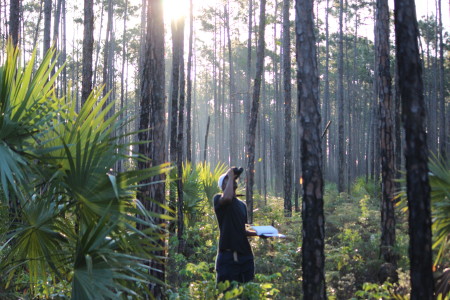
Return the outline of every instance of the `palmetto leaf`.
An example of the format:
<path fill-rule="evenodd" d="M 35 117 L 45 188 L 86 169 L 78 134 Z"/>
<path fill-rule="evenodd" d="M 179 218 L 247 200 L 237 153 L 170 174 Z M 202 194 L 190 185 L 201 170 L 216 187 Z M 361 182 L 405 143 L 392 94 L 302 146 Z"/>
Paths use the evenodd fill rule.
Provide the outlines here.
<path fill-rule="evenodd" d="M 0 69 L 0 142 L 2 162 L 0 166 L 0 188 L 8 200 L 11 187 L 19 196 L 17 186 L 26 184 L 27 174 L 31 173 L 29 160 L 34 157 L 37 149 L 40 131 L 49 125 L 49 121 L 56 115 L 57 111 L 55 104 L 57 100 L 53 95 L 52 86 L 57 77 L 59 70 L 50 78 L 50 73 L 54 68 L 56 60 L 52 60 L 56 50 L 51 49 L 35 72 L 33 73 L 35 63 L 36 51 L 32 55 L 30 61 L 23 70 L 19 65 L 19 51 L 13 47 L 10 41 L 7 46 L 7 56 L 5 64 Z"/>
<path fill-rule="evenodd" d="M 71 94 L 65 99 L 54 97 L 53 86 L 57 73 L 51 77 L 51 71 L 54 67 L 54 49 L 50 50 L 39 67 L 33 72 L 35 52 L 24 70 L 18 64 L 18 52 L 9 44 L 7 51 L 7 61 L 0 71 L 0 190 L 5 194 L 12 189 L 21 197 L 17 222 L 9 225 L 11 229 L 6 242 L 2 241 L 1 250 L 5 257 L 0 263 L 0 271 L 12 282 L 17 271 L 30 273 L 31 294 L 36 280 L 46 280 L 50 276 L 72 284 L 72 299 L 87 299 L 118 298 L 125 294 L 138 298 L 148 293 L 148 283 L 159 281 L 149 274 L 148 260 L 160 260 L 165 259 L 154 255 L 155 251 L 162 250 L 159 243 L 165 230 L 153 222 L 154 218 L 172 219 L 166 215 L 150 212 L 135 198 L 139 186 L 155 183 L 148 180 L 157 175 L 171 170 L 169 163 L 143 170 L 129 170 L 117 173 L 113 168 L 119 160 L 127 159 L 131 160 L 146 159 L 126 152 L 133 143 L 124 142 L 124 138 L 135 133 L 116 135 L 120 127 L 126 125 L 130 118 L 120 119 L 121 111 L 111 113 L 114 106 L 112 101 L 107 103 L 109 95 L 102 96 L 102 89 L 95 88 L 78 114 Z M 143 225 L 144 230 L 137 229 L 137 224 Z"/>
<path fill-rule="evenodd" d="M 434 242 L 433 245 L 433 249 L 437 249 L 437 255 L 435 261 L 435 265 L 438 265 L 450 247 L 450 170 L 449 163 L 442 163 L 437 157 L 432 156 L 428 165 L 429 167 L 429 181 L 431 189 L 430 198 L 431 196 L 432 222 L 432 229 Z M 407 211 L 407 206 L 406 191 L 403 190 L 398 193 L 398 197 L 400 200 L 397 205 L 401 207 L 403 211 Z M 404 179 L 400 180 L 404 185 Z"/>

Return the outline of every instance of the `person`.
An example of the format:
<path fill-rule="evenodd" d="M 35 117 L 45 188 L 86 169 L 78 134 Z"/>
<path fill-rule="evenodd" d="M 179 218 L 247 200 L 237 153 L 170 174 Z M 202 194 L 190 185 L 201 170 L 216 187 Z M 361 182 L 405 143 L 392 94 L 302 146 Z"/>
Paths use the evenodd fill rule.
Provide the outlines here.
<path fill-rule="evenodd" d="M 247 216 L 247 207 L 245 203 L 237 198 L 236 191 L 238 186 L 236 180 L 240 173 L 236 174 L 236 168 L 230 168 L 226 173 L 220 176 L 218 184 L 223 193 L 214 195 L 214 208 L 217 218 L 220 232 L 217 257 L 216 260 L 216 268 L 217 282 L 232 281 L 243 283 L 250 281 L 254 279 L 254 256 L 247 236 L 256 236 L 256 232 L 246 230 Z"/>

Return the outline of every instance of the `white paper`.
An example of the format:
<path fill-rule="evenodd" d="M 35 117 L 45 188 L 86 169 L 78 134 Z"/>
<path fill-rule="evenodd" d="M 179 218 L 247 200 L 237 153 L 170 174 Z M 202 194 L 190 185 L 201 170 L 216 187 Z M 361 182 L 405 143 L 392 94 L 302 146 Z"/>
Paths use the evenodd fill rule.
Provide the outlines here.
<path fill-rule="evenodd" d="M 277 229 L 275 227 L 271 226 L 252 226 L 252 230 L 253 228 L 258 236 L 275 237 L 285 237 L 285 235 L 281 234 L 279 234 Z"/>

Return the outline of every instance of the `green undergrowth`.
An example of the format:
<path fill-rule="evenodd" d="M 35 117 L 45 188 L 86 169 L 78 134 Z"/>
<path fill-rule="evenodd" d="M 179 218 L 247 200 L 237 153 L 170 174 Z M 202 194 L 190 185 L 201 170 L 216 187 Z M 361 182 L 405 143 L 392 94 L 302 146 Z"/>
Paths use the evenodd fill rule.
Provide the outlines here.
<path fill-rule="evenodd" d="M 255 267 L 256 277 L 253 282 L 241 285 L 232 282 L 230 286 L 216 285 L 214 267 L 219 232 L 210 200 L 202 199 L 201 216 L 192 226 L 188 226 L 185 233 L 186 249 L 183 254 L 175 253 L 178 246 L 175 236 L 169 240 L 168 281 L 170 287 L 167 293 L 168 299 L 302 299 L 302 272 L 301 268 L 302 228 L 301 212 L 293 213 L 293 217 L 285 217 L 283 211 L 283 199 L 269 196 L 265 205 L 260 195 L 255 194 L 254 225 L 274 225 L 286 238 L 269 239 L 251 238 L 251 243 L 255 257 Z M 407 252 L 407 230 L 405 217 L 398 214 L 397 245 L 396 250 L 400 272 L 400 284 L 379 284 L 377 274 L 382 262 L 379 255 L 380 219 L 378 191 L 374 183 L 357 180 L 349 193 L 338 193 L 335 184 L 325 185 L 324 206 L 326 243 L 325 247 L 327 296 L 330 299 L 376 299 L 371 297 L 383 293 L 400 297 L 407 296 L 409 280 L 405 271 L 408 267 Z M 243 194 L 239 189 L 237 194 Z"/>

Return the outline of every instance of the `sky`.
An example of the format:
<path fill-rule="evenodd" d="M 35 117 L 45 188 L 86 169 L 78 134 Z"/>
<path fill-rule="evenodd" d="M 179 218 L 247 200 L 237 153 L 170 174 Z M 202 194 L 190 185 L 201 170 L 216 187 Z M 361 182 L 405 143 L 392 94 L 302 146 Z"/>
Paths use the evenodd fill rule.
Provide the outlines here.
<path fill-rule="evenodd" d="M 178 17 L 184 13 L 187 17 L 189 12 L 189 0 L 164 0 L 165 4 L 165 18 L 167 22 L 174 16 Z M 436 4 L 438 0 L 415 0 L 416 5 L 417 19 L 419 20 L 428 15 L 436 14 Z M 212 6 L 215 2 L 220 8 L 223 4 L 224 0 L 211 0 L 207 1 L 201 0 L 193 0 L 194 8 L 194 15 L 198 14 L 204 6 Z M 366 24 L 360 27 L 358 34 L 365 36 L 372 40 L 373 40 L 374 31 L 371 16 L 367 15 Z M 448 31 L 450 30 L 450 16 L 449 1 L 441 0 L 442 2 L 442 15 L 444 28 Z M 336 23 L 330 20 L 330 32 L 337 31 L 338 27 Z M 319 5 L 319 14 L 324 14 L 324 10 L 326 2 L 322 0 L 321 7 Z M 394 0 L 388 0 L 391 12 L 393 12 L 394 6 Z M 294 10 L 291 10 L 291 19 L 293 19 Z M 197 36 L 201 36 L 201 33 L 197 32 Z M 260 2 L 257 0 L 252 0 L 255 2 Z M 291 0 L 291 4 L 296 0 Z M 323 15 L 321 19 L 325 19 Z M 186 25 L 186 30 L 189 28 Z M 283 0 L 279 0 L 280 3 Z"/>

